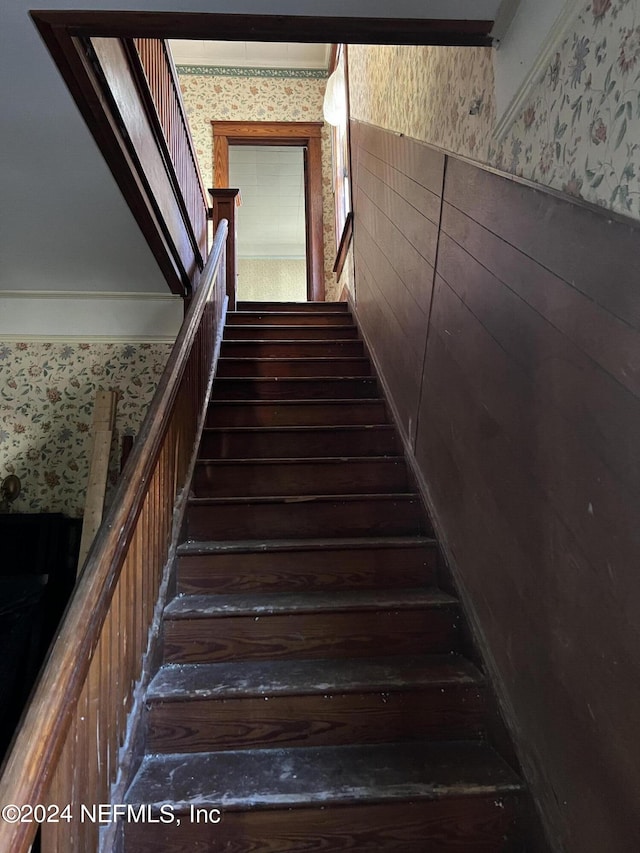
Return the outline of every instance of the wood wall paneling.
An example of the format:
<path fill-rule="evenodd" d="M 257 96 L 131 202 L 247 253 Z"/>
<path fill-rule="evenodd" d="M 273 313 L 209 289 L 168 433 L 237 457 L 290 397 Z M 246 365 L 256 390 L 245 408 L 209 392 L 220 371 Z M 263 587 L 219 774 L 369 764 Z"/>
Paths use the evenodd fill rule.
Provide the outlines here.
<path fill-rule="evenodd" d="M 640 768 L 633 711 L 639 706 L 640 538 L 637 511 L 640 501 L 640 357 L 638 269 L 640 238 L 638 226 L 610 220 L 605 214 L 447 156 L 417 142 L 355 121 L 352 127 L 354 175 L 357 314 L 406 433 L 415 430 L 415 462 L 457 582 L 493 674 L 533 791 L 553 845 L 572 853 L 635 849 Z M 430 314 L 426 280 L 436 271 Z M 441 216 L 438 204 L 443 171 L 446 175 Z M 421 257 L 422 282 L 410 275 Z M 437 226 L 429 238 L 424 222 Z"/>
<path fill-rule="evenodd" d="M 421 373 L 424 354 L 424 342 L 416 341 L 415 346 L 410 346 L 405 342 L 405 331 L 395 316 L 378 287 L 364 255 L 358 251 L 355 256 L 359 271 L 358 315 L 367 336 L 377 341 L 375 353 L 376 360 L 384 378 L 385 383 L 394 389 L 394 402 L 397 415 L 404 433 L 412 439 L 415 432 L 415 419 L 414 415 L 419 398 Z"/>
<path fill-rule="evenodd" d="M 390 161 L 395 142 L 394 136 L 376 137 L 368 126 L 352 122 L 352 158 L 353 170 L 355 252 L 357 268 L 357 306 L 365 334 L 375 342 L 375 357 L 387 385 L 395 390 L 393 401 L 404 432 L 412 442 L 415 430 L 437 245 L 437 225 L 440 210 L 444 160 L 441 155 L 429 151 L 427 157 L 417 156 L 415 148 L 407 148 L 405 154 Z"/>
<path fill-rule="evenodd" d="M 616 799 L 631 805 L 627 794 L 637 760 L 622 749 L 638 699 L 633 654 L 638 618 L 624 604 L 623 576 L 630 584 L 625 593 L 634 592 L 633 563 L 599 559 L 619 536 L 628 541 L 624 523 L 611 525 L 601 518 L 596 525 L 581 497 L 592 492 L 572 476 L 576 462 L 587 465 L 597 460 L 582 448 L 570 452 L 573 435 L 563 420 L 550 418 L 548 427 L 530 416 L 536 392 L 472 313 L 447 285 L 439 282 L 430 337 L 417 452 L 419 464 L 427 479 L 465 589 L 507 692 L 513 719 L 522 735 L 521 752 L 547 813 L 564 822 L 567 812 L 583 826 L 585 802 L 599 829 L 588 847 L 585 836 L 572 850 L 617 849 L 621 824 L 611 821 Z M 600 764 L 593 757 L 602 750 L 601 740 L 618 758 L 614 777 L 603 787 Z M 603 639 L 615 649 L 615 655 L 603 653 Z M 559 811 L 553 792 L 569 804 Z M 600 537 L 599 555 L 593 553 L 592 544 Z M 581 533 L 593 526 L 590 542 Z M 610 836 L 600 834 L 607 823 Z M 600 500 L 598 513 L 607 506 Z"/>
<path fill-rule="evenodd" d="M 568 339 L 589 356 L 605 371 L 636 395 L 640 397 L 640 370 L 638 366 L 638 334 L 632 325 L 602 310 L 589 296 L 581 293 L 573 282 L 561 278 L 447 202 L 443 210 L 443 230 L 482 265 L 488 269 Z"/>
<path fill-rule="evenodd" d="M 608 313 L 636 329 L 640 328 L 640 289 L 634 285 L 637 280 L 637 262 L 638 228 L 632 224 L 625 225 L 608 218 L 605 212 L 599 213 L 578 204 L 568 203 L 543 190 L 534 190 L 519 183 L 501 178 L 463 161 L 451 159 L 451 169 L 447 179 L 447 200 L 495 234 L 582 292 Z"/>

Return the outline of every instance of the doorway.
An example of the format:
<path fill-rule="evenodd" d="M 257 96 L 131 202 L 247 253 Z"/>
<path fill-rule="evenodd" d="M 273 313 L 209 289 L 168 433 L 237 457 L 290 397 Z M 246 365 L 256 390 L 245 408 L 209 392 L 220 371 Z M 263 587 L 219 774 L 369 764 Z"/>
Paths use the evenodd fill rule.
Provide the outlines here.
<path fill-rule="evenodd" d="M 214 183 L 216 187 L 229 187 L 230 161 L 230 148 L 237 146 L 295 148 L 304 150 L 305 241 L 306 273 L 306 299 L 312 301 L 324 301 L 325 296 L 324 275 L 321 139 L 322 122 L 248 122 L 212 121 L 214 149 Z M 274 202 L 271 213 L 272 217 L 278 217 L 279 212 Z"/>
<path fill-rule="evenodd" d="M 229 150 L 229 185 L 241 189 L 241 205 L 236 213 L 237 229 L 237 299 L 243 301 L 302 302 L 307 300 L 306 230 L 305 199 L 305 149 L 299 146 L 261 145 L 230 145 Z"/>

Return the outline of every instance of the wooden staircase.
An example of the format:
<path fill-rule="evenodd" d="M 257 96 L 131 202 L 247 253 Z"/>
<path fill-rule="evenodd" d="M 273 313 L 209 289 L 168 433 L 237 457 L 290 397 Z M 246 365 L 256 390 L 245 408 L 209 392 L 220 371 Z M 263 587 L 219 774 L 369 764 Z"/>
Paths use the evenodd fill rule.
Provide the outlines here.
<path fill-rule="evenodd" d="M 465 656 L 466 643 L 458 600 L 438 586 L 438 548 L 369 363 L 346 304 L 240 304 L 228 319 L 206 427 L 202 438 L 176 571 L 176 595 L 164 610 L 163 662 L 146 696 L 146 753 L 126 797 L 132 806 L 171 804 L 173 822 L 123 824 L 125 853 L 225 850 L 234 853 L 313 851 L 492 853 L 518 850 L 517 819 L 522 790 L 520 779 L 486 741 L 488 718 L 487 686 L 482 672 Z"/>

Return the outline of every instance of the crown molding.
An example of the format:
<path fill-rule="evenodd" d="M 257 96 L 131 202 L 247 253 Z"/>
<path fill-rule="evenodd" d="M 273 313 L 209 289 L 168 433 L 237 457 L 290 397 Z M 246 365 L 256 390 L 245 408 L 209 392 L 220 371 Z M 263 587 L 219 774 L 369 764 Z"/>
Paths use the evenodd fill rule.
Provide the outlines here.
<path fill-rule="evenodd" d="M 550 29 L 542 45 L 535 61 L 507 107 L 499 118 L 493 131 L 493 138 L 497 143 L 502 142 L 513 124 L 525 107 L 534 88 L 546 72 L 547 68 L 565 36 L 568 28 L 574 22 L 575 18 L 584 5 L 583 0 L 566 0 L 565 5 Z"/>

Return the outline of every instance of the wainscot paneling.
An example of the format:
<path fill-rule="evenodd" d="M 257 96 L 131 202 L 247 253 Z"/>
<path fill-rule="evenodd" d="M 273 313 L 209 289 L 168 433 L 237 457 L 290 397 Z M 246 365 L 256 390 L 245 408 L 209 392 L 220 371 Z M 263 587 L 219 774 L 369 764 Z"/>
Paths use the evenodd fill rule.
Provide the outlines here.
<path fill-rule="evenodd" d="M 352 123 L 352 164 L 354 175 L 354 230 L 357 234 L 355 260 L 359 273 L 357 281 L 357 310 L 362 326 L 375 342 L 375 357 L 386 380 L 394 389 L 394 402 L 403 432 L 414 441 L 437 247 L 444 165 L 444 156 L 422 145 L 359 123 Z"/>
<path fill-rule="evenodd" d="M 494 680 L 526 774 L 553 848 L 571 853 L 636 850 L 639 819 L 640 757 L 636 734 L 640 692 L 640 524 L 640 287 L 640 229 L 571 201 L 491 172 L 393 133 L 354 122 L 352 136 L 354 173 L 356 312 L 382 376 L 459 588 Z"/>

